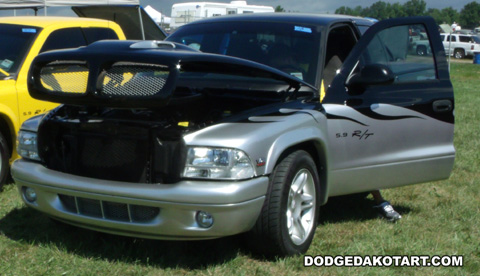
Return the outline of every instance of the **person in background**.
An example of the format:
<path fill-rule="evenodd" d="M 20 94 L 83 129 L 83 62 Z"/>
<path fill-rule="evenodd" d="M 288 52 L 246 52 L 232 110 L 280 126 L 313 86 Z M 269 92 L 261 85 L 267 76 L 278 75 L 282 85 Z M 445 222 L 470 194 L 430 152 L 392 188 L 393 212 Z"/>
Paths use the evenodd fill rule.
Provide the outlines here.
<path fill-rule="evenodd" d="M 457 27 L 458 26 L 456 22 L 454 21 L 452 25 L 451 26 L 452 30 L 455 31 Z"/>
<path fill-rule="evenodd" d="M 374 199 L 376 205 L 372 208 L 376 209 L 381 216 L 389 221 L 394 222 L 395 222 L 401 219 L 401 215 L 396 211 L 394 209 L 392 205 L 387 201 L 383 198 L 379 190 L 376 190 L 371 192 L 372 195 Z"/>

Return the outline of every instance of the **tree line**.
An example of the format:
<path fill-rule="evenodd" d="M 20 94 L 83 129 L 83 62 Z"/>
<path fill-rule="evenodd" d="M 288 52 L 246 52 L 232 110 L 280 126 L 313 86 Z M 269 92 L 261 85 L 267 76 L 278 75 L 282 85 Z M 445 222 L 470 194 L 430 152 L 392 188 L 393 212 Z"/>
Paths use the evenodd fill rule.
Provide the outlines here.
<path fill-rule="evenodd" d="M 459 13 L 455 8 L 450 7 L 439 10 L 434 8 L 427 8 L 425 0 L 411 0 L 403 4 L 397 3 L 392 4 L 381 1 L 376 2 L 369 7 L 357 6 L 354 8 L 343 6 L 335 10 L 335 14 L 343 14 L 348 15 L 374 18 L 380 20 L 389 18 L 411 16 L 423 16 L 425 15 L 433 17 L 438 24 L 451 24 L 456 21 L 463 28 L 467 28 L 471 29 L 480 26 L 480 4 L 476 1 L 466 4 Z"/>

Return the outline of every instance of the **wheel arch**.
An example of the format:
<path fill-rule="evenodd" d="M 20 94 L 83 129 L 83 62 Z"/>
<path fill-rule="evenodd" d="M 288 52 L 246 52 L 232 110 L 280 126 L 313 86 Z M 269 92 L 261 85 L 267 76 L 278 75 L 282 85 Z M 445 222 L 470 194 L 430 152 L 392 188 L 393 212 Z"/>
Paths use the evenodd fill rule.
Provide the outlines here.
<path fill-rule="evenodd" d="M 8 115 L 4 113 L 0 113 L 0 131 L 3 135 L 6 140 L 9 147 L 10 153 L 10 157 L 12 157 L 14 150 L 14 144 L 16 137 L 15 125 L 13 123 Z"/>
<path fill-rule="evenodd" d="M 328 156 L 326 148 L 324 141 L 318 135 L 317 137 L 295 142 L 293 142 L 280 148 L 276 147 L 272 147 L 277 154 L 272 154 L 272 149 L 271 149 L 268 160 L 267 169 L 268 174 L 272 172 L 275 167 L 279 163 L 290 154 L 298 150 L 303 150 L 310 154 L 316 165 L 320 180 L 319 205 L 322 205 L 326 203 L 328 198 L 328 187 L 327 183 L 328 177 L 327 172 L 328 160 L 327 156 Z M 302 135 L 298 135 L 298 137 L 302 137 Z"/>
<path fill-rule="evenodd" d="M 467 52 L 464 48 L 460 47 L 456 47 L 458 48 L 454 48 L 453 54 L 458 51 L 463 52 L 464 57 L 465 56 Z"/>

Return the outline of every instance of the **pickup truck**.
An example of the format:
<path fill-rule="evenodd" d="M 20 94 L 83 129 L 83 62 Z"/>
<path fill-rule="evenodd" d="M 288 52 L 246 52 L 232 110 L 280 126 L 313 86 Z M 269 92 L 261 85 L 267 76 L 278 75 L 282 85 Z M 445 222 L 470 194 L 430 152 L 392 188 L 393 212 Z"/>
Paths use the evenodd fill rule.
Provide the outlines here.
<path fill-rule="evenodd" d="M 442 33 L 440 36 L 448 56 L 448 54 L 458 59 L 462 59 L 468 56 L 473 56 L 475 52 L 480 52 L 480 38 L 474 35 L 462 34 L 454 33 L 456 34 L 450 34 Z"/>
<path fill-rule="evenodd" d="M 217 238 L 246 232 L 253 247 L 265 254 L 284 256 L 306 253 L 314 236 L 321 207 L 332 197 L 449 178 L 456 153 L 453 145 L 454 115 L 454 97 L 444 50 L 434 20 L 429 17 L 389 19 L 375 24 L 362 18 L 326 15 L 276 14 L 252 14 L 205 19 L 183 26 L 164 41 L 109 41 L 97 42 L 81 49 L 44 53 L 35 58 L 30 72 L 29 90 L 33 98 L 62 103 L 58 108 L 25 122 L 18 137 L 18 146 L 23 158 L 14 162 L 12 171 L 19 193 L 26 205 L 62 222 L 103 232 L 144 238 L 185 240 Z M 420 56 L 413 54 L 409 29 L 425 29 L 432 52 Z M 78 74 L 77 89 L 64 89 L 55 85 L 53 76 L 59 72 Z"/>
<path fill-rule="evenodd" d="M 0 36 L 2 43 L 0 43 L 0 88 L 1 94 L 0 99 L 0 188 L 8 180 L 10 163 L 18 157 L 15 147 L 16 135 L 22 123 L 32 116 L 44 113 L 58 105 L 57 103 L 39 101 L 30 97 L 27 87 L 27 77 L 30 66 L 35 56 L 40 53 L 58 49 L 80 47 L 102 39 L 125 39 L 124 34 L 119 26 L 114 22 L 103 20 L 66 17 L 38 17 L 20 16 L 16 17 L 0 17 Z"/>

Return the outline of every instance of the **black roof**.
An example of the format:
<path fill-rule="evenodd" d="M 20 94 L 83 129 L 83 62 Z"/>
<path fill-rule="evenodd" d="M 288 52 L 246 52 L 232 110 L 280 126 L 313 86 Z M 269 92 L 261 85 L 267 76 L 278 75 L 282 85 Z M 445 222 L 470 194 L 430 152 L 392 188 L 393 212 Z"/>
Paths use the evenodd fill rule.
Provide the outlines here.
<path fill-rule="evenodd" d="M 230 15 L 224 16 L 212 17 L 195 21 L 188 24 L 198 24 L 214 22 L 223 22 L 246 21 L 281 22 L 285 22 L 326 26 L 339 22 L 353 22 L 358 25 L 370 26 L 374 24 L 373 20 L 353 16 L 333 14 L 312 14 L 290 13 L 252 13 L 250 14 Z"/>

